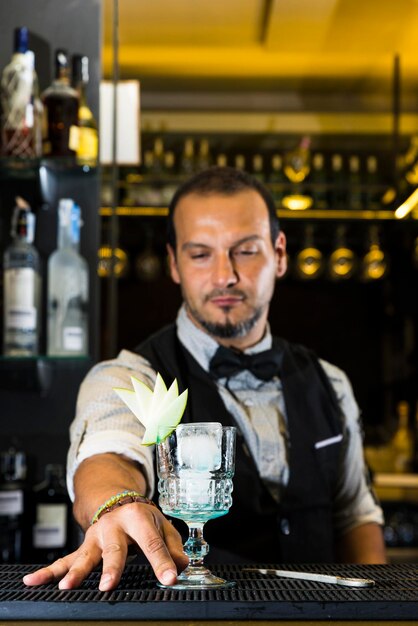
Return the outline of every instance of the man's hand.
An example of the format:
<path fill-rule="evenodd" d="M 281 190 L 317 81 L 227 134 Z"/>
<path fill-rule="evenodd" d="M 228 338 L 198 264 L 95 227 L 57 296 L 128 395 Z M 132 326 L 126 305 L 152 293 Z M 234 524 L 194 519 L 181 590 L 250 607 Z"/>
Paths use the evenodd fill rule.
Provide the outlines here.
<path fill-rule="evenodd" d="M 59 589 L 72 589 L 78 587 L 93 569 L 103 560 L 102 574 L 99 584 L 100 591 L 107 591 L 115 588 L 119 582 L 125 565 L 129 546 L 137 544 L 149 561 L 159 581 L 164 584 L 174 584 L 178 572 L 187 566 L 188 560 L 183 551 L 181 538 L 178 532 L 156 507 L 140 503 L 129 503 L 102 516 L 98 522 L 88 528 L 83 543 L 76 551 L 33 573 L 26 575 L 22 581 L 27 585 L 39 585 L 59 581 Z"/>

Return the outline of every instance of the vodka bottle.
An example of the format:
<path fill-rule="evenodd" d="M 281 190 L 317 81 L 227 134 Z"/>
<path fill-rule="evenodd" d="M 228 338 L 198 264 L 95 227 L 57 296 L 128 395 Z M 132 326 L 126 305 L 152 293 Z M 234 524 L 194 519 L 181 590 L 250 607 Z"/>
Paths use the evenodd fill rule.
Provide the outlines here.
<path fill-rule="evenodd" d="M 1 107 L 2 111 L 1 122 L 1 156 L 12 157 L 33 158 L 41 156 L 41 118 L 42 106 L 39 99 L 37 74 L 34 69 L 34 53 L 28 50 L 28 28 L 23 27 L 15 29 L 14 50 L 11 61 L 4 69 L 1 76 Z"/>
<path fill-rule="evenodd" d="M 35 215 L 31 212 L 29 207 L 21 198 L 17 198 L 12 220 L 11 234 L 13 239 L 11 245 L 6 248 L 3 258 L 4 304 L 3 351 L 6 356 L 32 356 L 38 354 L 40 322 L 40 262 L 39 255 L 33 244 L 35 223 Z"/>
<path fill-rule="evenodd" d="M 88 105 L 86 95 L 86 91 L 89 80 L 88 61 L 88 57 L 81 55 L 73 55 L 72 60 L 72 83 L 79 96 L 78 120 L 79 130 L 79 138 L 77 150 L 77 161 L 80 165 L 85 166 L 93 167 L 97 165 L 98 153 L 98 133 L 97 124 L 92 112 Z"/>
<path fill-rule="evenodd" d="M 58 157 L 66 157 L 72 160 L 75 156 L 79 143 L 78 114 L 79 104 L 79 97 L 77 91 L 70 86 L 68 54 L 65 50 L 60 49 L 55 52 L 55 79 L 50 87 L 43 92 L 42 97 L 44 107 L 45 127 L 45 133 L 43 149 L 45 156 Z"/>
<path fill-rule="evenodd" d="M 58 464 L 48 464 L 45 469 L 45 477 L 43 481 L 35 486 L 33 491 L 34 511 L 34 523 L 32 535 L 33 560 L 37 563 L 49 563 L 61 557 L 70 552 L 70 531 L 71 505 L 65 485 L 63 467 Z"/>
<path fill-rule="evenodd" d="M 84 356 L 88 354 L 88 268 L 86 260 L 80 255 L 78 251 L 80 236 L 80 208 L 70 199 L 61 199 L 58 208 L 58 248 L 53 252 L 48 261 L 48 291 L 47 295 L 48 307 L 47 352 L 49 356 Z"/>

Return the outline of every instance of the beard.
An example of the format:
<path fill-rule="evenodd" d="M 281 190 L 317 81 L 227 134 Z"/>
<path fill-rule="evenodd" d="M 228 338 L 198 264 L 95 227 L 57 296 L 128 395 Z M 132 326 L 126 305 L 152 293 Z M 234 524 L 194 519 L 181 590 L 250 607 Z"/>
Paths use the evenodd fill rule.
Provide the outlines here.
<path fill-rule="evenodd" d="M 212 322 L 202 317 L 200 313 L 190 306 L 188 302 L 185 303 L 192 316 L 208 334 L 215 338 L 224 339 L 231 339 L 245 337 L 253 328 L 263 314 L 263 308 L 259 307 L 254 310 L 251 316 L 241 322 L 233 323 L 227 319 L 225 322 Z M 228 314 L 229 310 L 225 308 L 226 315 Z"/>

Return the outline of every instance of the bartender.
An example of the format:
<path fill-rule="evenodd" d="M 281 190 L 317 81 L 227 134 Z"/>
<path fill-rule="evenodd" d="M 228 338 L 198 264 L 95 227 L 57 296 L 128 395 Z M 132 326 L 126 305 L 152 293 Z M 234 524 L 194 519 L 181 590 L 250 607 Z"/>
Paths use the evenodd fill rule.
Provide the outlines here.
<path fill-rule="evenodd" d="M 175 321 L 132 351 L 123 350 L 115 359 L 95 365 L 81 386 L 75 419 L 71 427 L 71 446 L 68 458 L 68 485 L 77 521 L 85 531 L 85 539 L 77 551 L 23 578 L 29 586 L 58 580 L 60 589 L 75 588 L 102 560 L 101 591 L 109 590 L 117 586 L 131 548 L 140 549 L 152 566 L 160 583 L 174 584 L 177 573 L 187 565 L 180 534 L 155 505 L 155 469 L 152 449 L 141 445 L 144 428 L 113 391 L 114 387 L 130 387 L 131 375 L 153 388 L 157 370 L 168 383 L 176 377 L 181 387 L 190 389 L 184 421 L 217 421 L 238 427 L 237 459 L 231 512 L 206 528 L 212 552 L 225 562 L 317 562 L 386 563 L 382 529 L 383 513 L 370 486 L 363 456 L 359 411 L 347 376 L 339 368 L 321 359 L 305 347 L 272 336 L 268 321 L 269 308 L 277 279 L 286 273 L 286 236 L 279 226 L 274 200 L 264 186 L 244 172 L 226 167 L 215 167 L 196 174 L 178 189 L 169 207 L 167 248 L 172 279 L 181 287 L 183 302 Z M 135 307 L 147 306 L 139 297 Z"/>

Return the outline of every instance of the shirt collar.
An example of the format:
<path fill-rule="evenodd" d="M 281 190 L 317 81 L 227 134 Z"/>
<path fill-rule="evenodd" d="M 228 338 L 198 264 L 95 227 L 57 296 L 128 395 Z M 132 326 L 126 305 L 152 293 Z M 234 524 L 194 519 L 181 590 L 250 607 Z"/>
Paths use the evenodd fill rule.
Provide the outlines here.
<path fill-rule="evenodd" d="M 183 304 L 180 309 L 177 316 L 177 334 L 180 341 L 183 345 L 194 357 L 199 363 L 205 371 L 209 371 L 209 363 L 220 344 L 208 334 L 197 327 L 192 321 L 187 314 L 185 305 Z M 249 354 L 256 353 L 265 350 L 270 349 L 272 345 L 272 337 L 269 324 L 267 323 L 266 329 L 263 339 L 243 352 Z"/>

